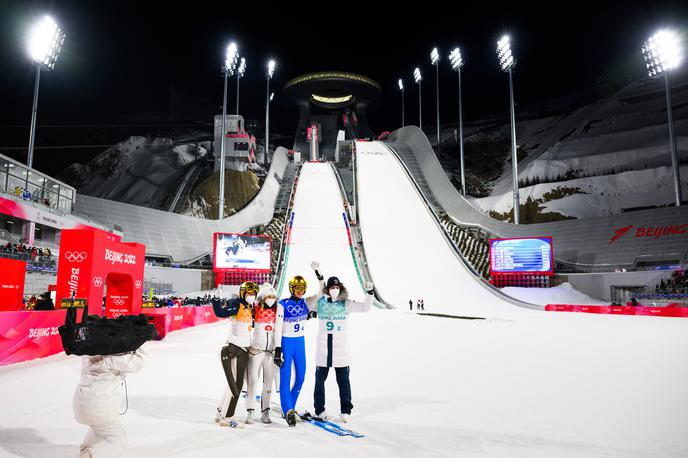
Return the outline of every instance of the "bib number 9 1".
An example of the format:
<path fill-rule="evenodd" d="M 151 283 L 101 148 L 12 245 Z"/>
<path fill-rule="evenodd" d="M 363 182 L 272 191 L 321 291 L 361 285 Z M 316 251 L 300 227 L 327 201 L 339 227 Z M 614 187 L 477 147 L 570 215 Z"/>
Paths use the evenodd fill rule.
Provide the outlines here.
<path fill-rule="evenodd" d="M 294 332 L 299 332 L 301 329 L 301 327 L 299 323 L 295 323 L 297 324 L 294 324 Z"/>

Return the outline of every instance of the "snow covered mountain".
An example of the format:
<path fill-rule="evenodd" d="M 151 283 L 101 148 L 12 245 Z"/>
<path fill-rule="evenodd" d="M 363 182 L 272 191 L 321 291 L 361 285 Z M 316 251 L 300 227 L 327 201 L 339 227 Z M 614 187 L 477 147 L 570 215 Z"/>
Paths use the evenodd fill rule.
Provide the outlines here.
<path fill-rule="evenodd" d="M 71 164 L 62 175 L 62 179 L 76 187 L 79 193 L 102 198 L 153 208 L 161 208 L 193 162 L 205 157 L 210 147 L 210 142 L 176 142 L 169 138 L 153 138 L 134 136 L 104 151 L 87 164 Z"/>
<path fill-rule="evenodd" d="M 622 212 L 640 208 L 671 205 L 674 201 L 673 173 L 671 163 L 664 80 L 641 79 L 598 89 L 544 105 L 516 108 L 521 212 L 533 218 L 530 222 L 569 218 L 582 218 Z M 468 129 L 465 136 L 466 150 L 488 148 L 493 159 L 498 158 L 502 166 L 501 174 L 487 178 L 488 195 L 470 199 L 475 206 L 499 219 L 506 219 L 513 208 L 509 120 L 507 116 L 499 122 L 486 121 Z M 688 195 L 688 70 L 672 75 L 673 114 L 681 167 L 681 178 L 684 200 Z M 458 167 L 457 152 L 448 163 L 445 152 L 443 165 L 450 175 L 456 176 Z M 471 156 L 466 154 L 467 173 L 480 164 L 471 163 Z M 449 151 L 459 149 L 449 142 Z M 445 132 L 445 139 L 454 132 Z"/>

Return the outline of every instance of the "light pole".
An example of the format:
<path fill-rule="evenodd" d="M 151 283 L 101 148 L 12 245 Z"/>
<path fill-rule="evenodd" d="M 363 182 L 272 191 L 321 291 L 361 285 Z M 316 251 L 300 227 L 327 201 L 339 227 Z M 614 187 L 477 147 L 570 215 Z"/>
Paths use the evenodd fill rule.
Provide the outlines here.
<path fill-rule="evenodd" d="M 415 68 L 413 75 L 414 75 L 414 81 L 418 84 L 419 92 L 419 127 L 422 131 L 422 109 L 421 88 L 422 76 L 420 71 L 419 68 Z"/>
<path fill-rule="evenodd" d="M 439 96 L 439 65 L 440 57 L 437 48 L 434 48 L 431 53 L 431 64 L 436 67 L 436 98 L 437 120 L 437 145 L 438 151 L 441 142 L 440 133 L 440 119 Z"/>
<path fill-rule="evenodd" d="M 30 56 L 36 64 L 36 75 L 33 100 L 29 143 L 27 159 L 27 166 L 32 169 L 34 147 L 35 145 L 35 134 L 37 118 L 37 108 L 41 68 L 49 72 L 53 69 L 65 38 L 65 34 L 50 16 L 44 16 L 41 20 L 37 21 L 31 28 L 29 33 L 28 50 Z"/>
<path fill-rule="evenodd" d="M 459 134 L 460 156 L 461 184 L 462 182 L 462 195 L 466 195 L 465 173 L 464 156 L 463 131 L 462 93 L 461 82 L 461 73 L 464 62 L 459 48 L 456 48 L 450 53 L 449 57 L 452 69 L 457 71 L 458 77 L 459 99 Z"/>
<path fill-rule="evenodd" d="M 667 104 L 667 108 L 671 151 L 671 158 L 674 178 L 675 196 L 675 205 L 680 207 L 682 200 L 682 194 L 676 141 L 673 123 L 671 92 L 669 78 L 669 71 L 678 67 L 683 59 L 683 53 L 681 40 L 678 34 L 671 30 L 659 30 L 642 45 L 642 50 L 649 76 L 652 78 L 664 75 Z"/>
<path fill-rule="evenodd" d="M 510 100 L 511 134 L 512 158 L 513 191 L 514 211 L 514 224 L 519 224 L 519 215 L 520 211 L 517 157 L 516 139 L 515 118 L 513 88 L 512 69 L 516 62 L 512 54 L 510 46 L 510 39 L 508 35 L 504 35 L 497 43 L 497 52 L 499 63 L 501 70 L 507 72 L 509 76 Z"/>
<path fill-rule="evenodd" d="M 265 140 L 265 153 L 264 160 L 267 160 L 268 150 L 269 152 L 269 118 L 270 104 L 272 97 L 270 94 L 270 80 L 273 76 L 276 64 L 274 60 L 270 60 L 267 65 L 266 90 L 266 117 Z"/>
<path fill-rule="evenodd" d="M 221 144 L 220 165 L 218 214 L 218 219 L 222 219 L 224 215 L 224 198 L 225 164 L 225 146 L 226 124 L 227 98 L 227 87 L 228 77 L 233 75 L 236 67 L 238 56 L 237 46 L 233 41 L 227 48 L 225 62 L 222 69 L 224 80 L 224 84 L 222 121 Z"/>
<path fill-rule="evenodd" d="M 244 76 L 245 71 L 246 67 L 246 63 L 245 58 L 242 57 L 236 74 L 237 78 L 237 90 L 236 111 L 236 115 L 239 115 L 239 84 L 240 78 Z"/>
<path fill-rule="evenodd" d="M 403 128 L 405 126 L 404 111 L 404 86 L 403 81 L 404 80 L 400 79 L 398 81 L 398 85 L 401 92 L 401 122 Z"/>

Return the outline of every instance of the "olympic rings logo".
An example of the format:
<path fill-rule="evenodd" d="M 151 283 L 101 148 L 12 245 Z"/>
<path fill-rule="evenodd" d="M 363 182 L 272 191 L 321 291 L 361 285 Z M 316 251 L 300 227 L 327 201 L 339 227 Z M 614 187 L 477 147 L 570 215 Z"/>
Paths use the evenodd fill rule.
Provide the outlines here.
<path fill-rule="evenodd" d="M 100 287 L 102 286 L 104 281 L 103 277 L 96 276 L 98 277 L 93 277 L 93 285 L 96 287 Z"/>
<path fill-rule="evenodd" d="M 292 315 L 298 315 L 302 313 L 303 309 L 304 308 L 300 305 L 296 304 L 297 305 L 289 305 L 287 308 L 288 312 Z"/>
<path fill-rule="evenodd" d="M 140 280 L 136 280 L 135 283 L 135 287 L 136 289 L 140 289 L 142 285 L 142 282 Z"/>
<path fill-rule="evenodd" d="M 87 258 L 87 253 L 85 252 L 71 252 L 67 251 L 69 252 L 65 252 L 65 258 L 70 262 L 75 262 L 79 263 L 83 261 Z"/>
<path fill-rule="evenodd" d="M 115 305 L 120 306 L 124 305 L 125 301 L 124 299 L 114 299 L 113 302 Z"/>

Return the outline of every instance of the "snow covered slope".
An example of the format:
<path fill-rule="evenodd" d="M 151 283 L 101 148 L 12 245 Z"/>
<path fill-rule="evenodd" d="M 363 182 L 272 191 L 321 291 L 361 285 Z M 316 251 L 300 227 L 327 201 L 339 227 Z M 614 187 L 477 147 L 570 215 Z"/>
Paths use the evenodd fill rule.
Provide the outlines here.
<path fill-rule="evenodd" d="M 336 178 L 330 165 L 325 163 L 305 163 L 302 168 L 298 180 L 293 211 L 293 223 L 282 292 L 283 295 L 288 295 L 288 280 L 295 275 L 301 275 L 306 278 L 308 285 L 307 296 L 318 293 L 318 282 L 310 266 L 313 260 L 320 260 L 322 274 L 326 277 L 337 276 L 349 291 L 350 298 L 363 301 L 363 292 L 358 279 L 350 251 L 344 216 L 344 210 L 341 196 Z"/>
<path fill-rule="evenodd" d="M 67 182 L 74 185 L 81 194 L 152 208 L 160 208 L 166 197 L 184 176 L 186 166 L 206 154 L 210 142 L 177 144 L 170 138 L 151 138 L 134 136 L 110 148 L 97 156 L 87 164 L 73 164 L 64 171 L 63 177 Z"/>
<path fill-rule="evenodd" d="M 411 182 L 400 164 L 381 142 L 357 142 L 358 211 L 368 267 L 377 288 L 386 302 L 404 309 L 410 300 L 424 299 L 426 311 L 482 317 L 489 316 L 506 316 L 526 310 L 504 301 L 480 283 L 455 255 Z"/>
<path fill-rule="evenodd" d="M 555 116 L 539 114 L 546 108 L 517 108 L 517 142 L 521 150 L 519 162 L 519 179 L 521 183 L 521 205 L 530 197 L 538 199 L 546 193 L 560 187 L 581 189 L 573 198 L 567 197 L 550 199 L 541 212 L 553 212 L 576 218 L 599 216 L 611 213 L 619 213 L 624 209 L 672 204 L 674 197 L 664 83 L 663 79 L 655 80 L 644 78 L 611 88 L 592 100 L 570 101 L 572 108 L 564 108 Z M 685 164 L 681 171 L 684 196 L 688 191 L 687 167 L 688 153 L 688 71 L 682 70 L 673 75 L 673 112 L 680 160 Z M 489 184 L 492 188 L 490 197 L 470 199 L 478 207 L 487 212 L 492 210 L 501 214 L 510 211 L 513 205 L 511 167 L 508 151 L 504 151 L 504 162 L 501 177 Z M 482 136 L 509 137 L 508 123 L 496 128 L 483 131 Z M 592 186 L 581 186 L 581 182 L 589 182 Z M 472 139 L 467 137 L 466 142 L 471 143 Z"/>

